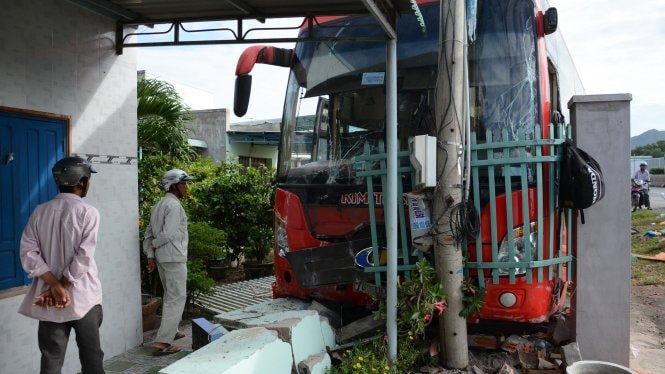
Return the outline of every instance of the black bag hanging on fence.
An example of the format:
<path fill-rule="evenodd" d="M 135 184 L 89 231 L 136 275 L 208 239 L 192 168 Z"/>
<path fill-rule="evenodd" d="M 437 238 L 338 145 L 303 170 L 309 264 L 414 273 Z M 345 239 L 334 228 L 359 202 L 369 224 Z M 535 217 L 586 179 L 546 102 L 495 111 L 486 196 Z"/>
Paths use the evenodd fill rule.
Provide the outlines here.
<path fill-rule="evenodd" d="M 599 163 L 584 151 L 576 146 L 572 139 L 567 139 L 562 145 L 562 159 L 560 164 L 559 183 L 559 206 L 562 210 L 564 208 L 577 209 L 580 211 L 581 221 L 584 225 L 584 219 L 583 210 L 590 207 L 599 201 L 604 197 L 605 187 L 602 172 Z"/>

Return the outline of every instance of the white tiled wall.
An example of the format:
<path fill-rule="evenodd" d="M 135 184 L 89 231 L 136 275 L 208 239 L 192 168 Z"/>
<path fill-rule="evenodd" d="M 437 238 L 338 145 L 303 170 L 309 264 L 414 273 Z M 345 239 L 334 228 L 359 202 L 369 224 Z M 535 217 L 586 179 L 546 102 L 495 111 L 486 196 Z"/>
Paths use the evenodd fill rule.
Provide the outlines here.
<path fill-rule="evenodd" d="M 136 60 L 134 49 L 125 49 L 123 55 L 115 56 L 115 22 L 87 11 L 65 0 L 0 0 L 0 106 L 18 108 L 71 116 L 71 152 L 83 155 L 95 154 L 114 156 L 134 161 L 128 164 L 102 163 L 95 165 L 99 172 L 91 180 L 91 190 L 86 200 L 100 210 L 101 224 L 96 257 L 104 290 L 104 319 L 101 332 L 103 348 L 107 359 L 141 343 L 142 337 L 141 329 L 137 198 L 136 135 Z M 37 346 L 37 322 L 16 313 L 22 296 L 0 298 L 0 373 L 33 373 L 39 371 L 39 352 Z M 76 345 L 72 335 L 63 373 L 74 373 L 80 370 Z"/>

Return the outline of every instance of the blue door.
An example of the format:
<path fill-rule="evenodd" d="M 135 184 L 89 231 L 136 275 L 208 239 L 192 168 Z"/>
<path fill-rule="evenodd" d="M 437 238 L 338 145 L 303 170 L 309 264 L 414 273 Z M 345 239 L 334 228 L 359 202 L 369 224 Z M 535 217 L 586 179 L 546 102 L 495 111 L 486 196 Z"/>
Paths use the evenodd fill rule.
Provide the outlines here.
<path fill-rule="evenodd" d="M 29 280 L 21 267 L 19 255 L 20 238 L 24 227 L 31 213 L 36 206 L 53 198 L 58 192 L 51 175 L 51 169 L 57 160 L 65 156 L 66 152 L 65 144 L 67 125 L 65 120 L 48 118 L 0 111 L 0 290 L 28 284 Z"/>

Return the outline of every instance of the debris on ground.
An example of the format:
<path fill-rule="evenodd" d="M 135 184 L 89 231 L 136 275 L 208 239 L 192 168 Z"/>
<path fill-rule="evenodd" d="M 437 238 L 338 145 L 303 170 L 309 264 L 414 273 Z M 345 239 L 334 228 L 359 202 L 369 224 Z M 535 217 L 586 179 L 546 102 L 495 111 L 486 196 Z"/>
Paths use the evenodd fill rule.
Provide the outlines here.
<path fill-rule="evenodd" d="M 653 256 L 642 255 L 636 254 L 630 254 L 634 257 L 647 260 L 658 261 L 665 262 L 665 252 L 661 252 Z"/>

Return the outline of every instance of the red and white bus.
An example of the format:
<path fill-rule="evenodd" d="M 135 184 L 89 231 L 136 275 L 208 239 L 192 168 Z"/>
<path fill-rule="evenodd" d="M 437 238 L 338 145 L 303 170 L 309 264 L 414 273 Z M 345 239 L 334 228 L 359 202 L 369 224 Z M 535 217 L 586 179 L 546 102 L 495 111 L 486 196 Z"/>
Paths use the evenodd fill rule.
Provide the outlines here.
<path fill-rule="evenodd" d="M 467 254 L 465 273 L 487 291 L 479 318 L 525 322 L 544 322 L 563 305 L 571 259 L 566 250 L 565 224 L 559 224 L 555 194 L 557 145 L 563 136 L 560 123 L 570 96 L 584 91 L 556 24 L 556 11 L 540 0 L 478 0 L 472 39 L 468 43 L 468 80 L 469 112 L 473 139 L 467 177 L 459 184 L 470 183 L 467 201 L 476 208 L 479 224 L 477 237 L 467 236 L 463 244 Z M 384 245 L 381 184 L 386 181 L 370 169 L 381 169 L 381 162 L 366 155 L 385 152 L 385 42 L 350 40 L 360 36 L 384 35 L 371 17 L 363 16 L 318 18 L 312 27 L 301 30 L 302 40 L 292 50 L 263 46 L 248 47 L 238 63 L 236 91 L 236 111 L 240 116 L 247 107 L 249 73 L 256 62 L 290 67 L 281 126 L 275 212 L 275 273 L 274 296 L 323 299 L 369 306 L 376 302 L 375 276 L 359 258 L 370 248 Z M 419 135 L 436 136 L 435 113 L 452 109 L 435 102 L 437 75 L 445 73 L 439 62 L 440 2 L 420 0 L 416 12 L 399 16 L 397 24 L 397 112 L 399 150 L 408 152 L 411 139 Z M 411 192 L 415 183 L 411 174 L 401 173 L 402 192 Z M 344 40 L 305 41 L 309 37 L 340 37 Z M 408 156 L 399 165 L 408 167 Z"/>

